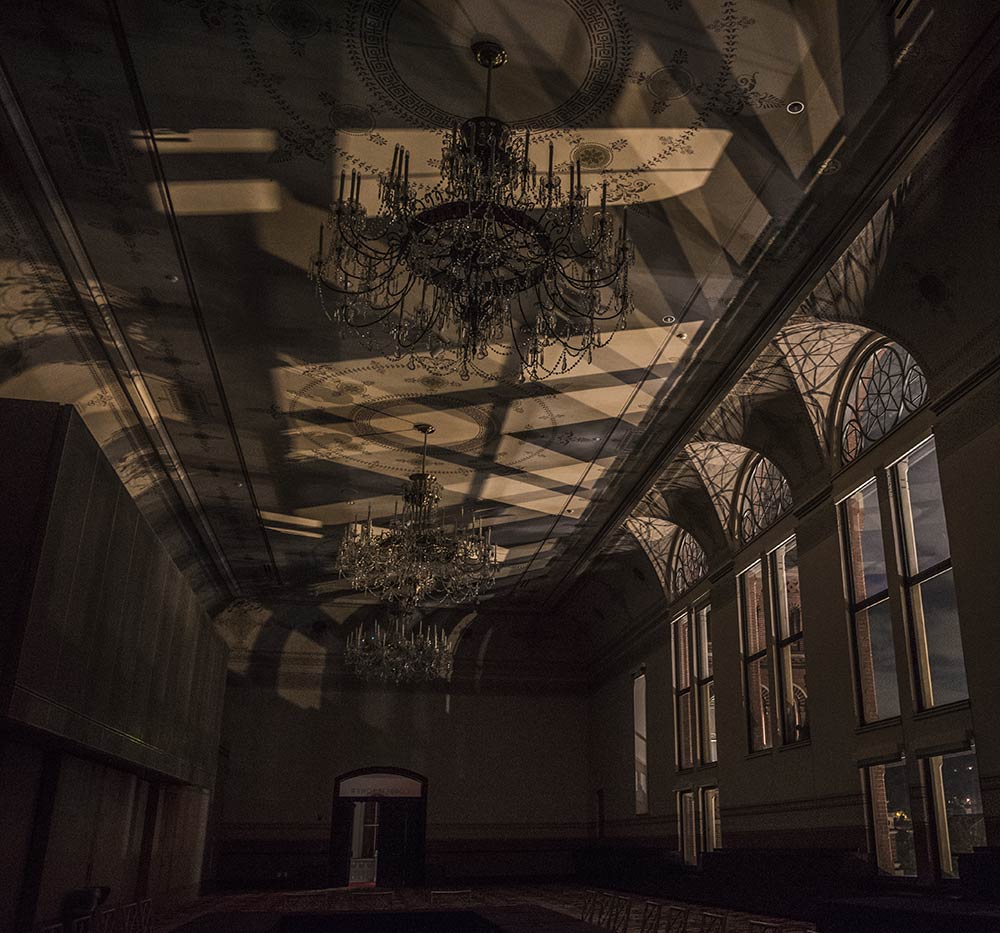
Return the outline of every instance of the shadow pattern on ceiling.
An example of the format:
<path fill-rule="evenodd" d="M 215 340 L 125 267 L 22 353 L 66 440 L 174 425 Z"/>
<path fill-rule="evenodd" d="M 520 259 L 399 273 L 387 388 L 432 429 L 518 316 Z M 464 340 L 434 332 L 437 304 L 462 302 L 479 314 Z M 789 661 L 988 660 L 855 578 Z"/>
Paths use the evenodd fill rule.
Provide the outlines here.
<path fill-rule="evenodd" d="M 0 392 L 77 404 L 121 473 L 157 492 L 147 507 L 181 563 L 215 594 L 289 593 L 322 601 L 350 593 L 332 570 L 344 524 L 370 508 L 377 523 L 391 516 L 401 480 L 419 463 L 418 421 L 436 427 L 429 465 L 445 486 L 445 508 L 473 510 L 490 525 L 504 561 L 495 595 L 541 603 L 607 532 L 608 515 L 640 496 L 649 468 L 701 404 L 721 387 L 745 344 L 773 324 L 791 283 L 844 223 L 878 171 L 993 17 L 992 12 L 911 5 L 900 22 L 875 5 L 863 21 L 843 3 L 764 4 L 745 0 L 482 0 L 357 0 L 344 4 L 308 0 L 31 1 L 9 3 L 0 36 L 8 164 L 0 192 L 4 284 L 0 347 L 6 361 Z M 434 184 L 443 133 L 480 106 L 482 74 L 467 49 L 483 35 L 501 39 L 511 58 L 495 88 L 498 116 L 554 145 L 560 170 L 579 159 L 588 184 L 607 178 L 617 205 L 629 204 L 636 250 L 634 323 L 588 362 L 544 383 L 519 383 L 502 354 L 489 359 L 485 376 L 464 383 L 375 357 L 331 328 L 316 304 L 306 274 L 318 227 L 342 167 L 359 170 L 372 197 L 397 142 L 411 149 L 416 183 Z M 828 368 L 815 348 L 837 346 L 850 324 L 817 330 L 796 317 L 777 337 L 773 355 L 702 430 L 699 443 L 723 443 L 745 419 L 739 393 L 773 384 L 802 390 L 802 417 L 820 424 Z M 37 207 L 44 230 L 16 221 L 26 198 Z"/>

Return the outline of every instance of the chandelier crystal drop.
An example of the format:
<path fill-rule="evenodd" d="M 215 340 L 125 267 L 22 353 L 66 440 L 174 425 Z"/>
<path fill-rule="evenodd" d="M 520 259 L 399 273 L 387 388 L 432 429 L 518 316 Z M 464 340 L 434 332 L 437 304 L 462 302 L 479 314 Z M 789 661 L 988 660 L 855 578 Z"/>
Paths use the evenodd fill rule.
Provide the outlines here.
<path fill-rule="evenodd" d="M 414 425 L 424 436 L 421 471 L 411 475 L 402 490 L 403 507 L 385 528 L 374 527 L 370 513 L 366 522 L 352 522 L 345 535 L 338 556 L 338 571 L 356 587 L 384 601 L 413 607 L 430 602 L 465 603 L 475 601 L 495 578 L 498 565 L 496 546 L 492 543 L 491 530 L 483 527 L 481 519 L 446 521 L 438 508 L 442 489 L 435 476 L 426 472 L 427 437 L 435 430 L 429 424 Z"/>
<path fill-rule="evenodd" d="M 325 314 L 348 332 L 358 333 L 368 348 L 438 374 L 458 372 L 463 379 L 483 371 L 478 364 L 493 352 L 512 358 L 522 379 L 534 380 L 565 371 L 608 343 L 617 329 L 623 329 L 634 306 L 628 278 L 635 254 L 628 232 L 627 208 L 618 223 L 607 203 L 607 184 L 585 185 L 579 161 L 556 167 L 550 141 L 547 168 L 540 171 L 531 158 L 531 131 L 516 139 L 512 127 L 489 115 L 493 71 L 508 59 L 496 42 L 477 42 L 472 48 L 477 61 L 487 69 L 485 114 L 455 126 L 445 136 L 438 184 L 420 194 L 410 180 L 410 152 L 397 145 L 389 173 L 378 180 L 379 212 L 370 217 L 361 201 L 361 175 L 341 173 L 339 195 L 319 233 L 319 249 L 310 267 Z M 560 175 L 569 173 L 565 191 Z M 599 207 L 589 204 L 600 193 Z"/>
<path fill-rule="evenodd" d="M 392 684 L 416 683 L 440 679 L 449 681 L 453 672 L 454 649 L 444 629 L 437 626 L 425 626 L 419 614 L 403 609 L 393 614 L 387 623 L 364 626 L 354 631 L 348 638 L 344 656 L 345 666 L 361 679 Z"/>

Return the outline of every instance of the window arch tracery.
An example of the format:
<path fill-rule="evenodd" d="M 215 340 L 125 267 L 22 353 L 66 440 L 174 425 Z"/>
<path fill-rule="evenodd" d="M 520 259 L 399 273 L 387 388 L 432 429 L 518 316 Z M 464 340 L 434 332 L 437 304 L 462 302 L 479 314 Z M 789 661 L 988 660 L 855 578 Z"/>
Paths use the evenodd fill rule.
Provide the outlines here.
<path fill-rule="evenodd" d="M 674 546 L 670 570 L 670 584 L 672 595 L 678 596 L 690 589 L 706 575 L 708 570 L 707 558 L 703 549 L 691 534 L 686 531 L 681 531 Z"/>
<path fill-rule="evenodd" d="M 737 498 L 735 520 L 735 530 L 740 543 L 746 544 L 758 534 L 774 524 L 792 505 L 791 491 L 787 481 L 783 475 L 771 461 L 761 455 L 756 455 L 747 465 Z"/>
<path fill-rule="evenodd" d="M 927 383 L 923 372 L 908 352 L 892 341 L 883 341 L 869 348 L 855 368 L 843 398 L 840 414 L 839 434 L 841 457 L 844 463 L 851 462 L 886 435 L 923 405 L 927 396 Z"/>

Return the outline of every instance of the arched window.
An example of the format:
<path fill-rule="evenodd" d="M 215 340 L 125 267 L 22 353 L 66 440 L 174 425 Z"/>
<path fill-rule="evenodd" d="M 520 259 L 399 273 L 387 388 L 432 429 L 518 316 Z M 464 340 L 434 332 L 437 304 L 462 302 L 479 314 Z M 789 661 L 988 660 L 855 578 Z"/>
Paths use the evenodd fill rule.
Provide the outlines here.
<path fill-rule="evenodd" d="M 897 344 L 890 341 L 882 341 L 869 348 L 857 365 L 847 387 L 840 414 L 840 441 L 842 462 L 850 462 L 890 432 L 924 403 L 927 393 L 926 379 L 911 355 Z"/>
<path fill-rule="evenodd" d="M 793 504 L 788 482 L 774 464 L 764 456 L 756 455 L 747 463 L 738 495 L 734 520 L 735 532 L 741 543 L 747 543 L 759 533 L 774 524 Z"/>
<path fill-rule="evenodd" d="M 706 575 L 708 569 L 706 556 L 702 548 L 694 538 L 687 531 L 680 531 L 674 546 L 671 565 L 670 582 L 672 596 L 678 596 L 690 589 Z"/>

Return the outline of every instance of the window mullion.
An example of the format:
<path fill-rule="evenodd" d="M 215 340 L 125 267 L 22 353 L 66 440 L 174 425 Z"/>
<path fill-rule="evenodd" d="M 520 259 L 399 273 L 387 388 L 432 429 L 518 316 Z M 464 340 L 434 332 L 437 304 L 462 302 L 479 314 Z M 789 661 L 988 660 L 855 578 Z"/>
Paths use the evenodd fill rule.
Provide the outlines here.
<path fill-rule="evenodd" d="M 876 477 L 887 585 L 886 595 L 889 603 L 897 676 L 901 677 L 903 672 L 908 672 L 908 690 L 902 682 L 899 686 L 900 713 L 912 714 L 917 697 L 916 692 L 919 681 L 919 669 L 914 667 L 915 655 L 910 651 L 911 640 L 908 624 L 907 600 L 903 546 L 899 540 L 899 527 L 897 520 L 896 498 L 889 470 L 880 470 Z"/>
<path fill-rule="evenodd" d="M 700 700 L 696 674 L 697 670 L 695 660 L 699 635 L 693 606 L 689 606 L 687 610 L 688 626 L 688 682 L 690 686 L 691 697 L 692 759 L 692 766 L 696 767 L 702 763 L 700 734 Z"/>
<path fill-rule="evenodd" d="M 778 712 L 783 688 L 780 683 L 781 672 L 777 664 L 775 642 L 776 633 L 775 604 L 775 596 L 772 577 L 772 561 L 766 553 L 761 559 L 761 571 L 762 575 L 761 586 L 766 598 L 762 600 L 765 619 L 765 638 L 766 648 L 762 655 L 767 657 L 767 665 L 770 672 L 771 691 L 768 714 L 772 736 L 782 741 L 777 743 L 772 742 L 771 747 L 784 742 L 784 734 L 780 727 L 780 719 Z"/>
<path fill-rule="evenodd" d="M 949 570 L 952 566 L 951 556 L 913 576 L 907 581 L 909 587 L 913 587 L 923 583 L 940 574 Z"/>

